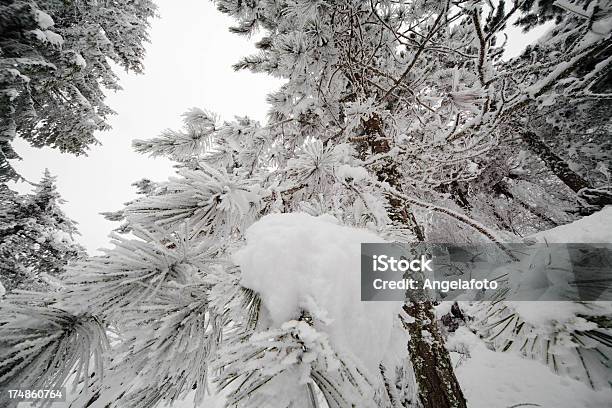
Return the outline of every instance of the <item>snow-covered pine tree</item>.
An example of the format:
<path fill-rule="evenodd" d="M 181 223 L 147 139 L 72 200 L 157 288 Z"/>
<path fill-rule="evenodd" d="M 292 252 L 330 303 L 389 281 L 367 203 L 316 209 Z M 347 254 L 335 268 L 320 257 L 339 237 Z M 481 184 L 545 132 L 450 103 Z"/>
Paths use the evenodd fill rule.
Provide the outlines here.
<path fill-rule="evenodd" d="M 96 143 L 95 131 L 110 128 L 106 121 L 113 112 L 105 103 L 103 89 L 120 89 L 110 61 L 127 70 L 141 72 L 149 19 L 155 14 L 155 7 L 152 1 L 146 0 L 116 2 L 91 0 L 77 1 L 40 0 L 36 1 L 4 0 L 0 5 L 0 181 L 18 178 L 17 174 L 7 161 L 18 157 L 11 147 L 11 141 L 17 134 L 35 147 L 50 146 L 64 152 L 83 154 L 90 144 Z"/>
<path fill-rule="evenodd" d="M 593 212 L 612 202 L 607 165 L 610 159 L 606 136 L 610 131 L 610 120 L 604 112 L 610 109 L 611 82 L 610 63 L 612 4 L 608 1 L 541 1 L 536 5 L 527 2 L 522 8 L 528 13 L 516 23 L 529 30 L 538 18 L 543 21 L 554 20 L 556 25 L 536 44 L 527 48 L 523 55 L 510 62 L 520 71 L 520 66 L 535 65 L 544 69 L 536 74 L 536 78 L 545 78 L 550 84 L 544 86 L 547 90 L 529 104 L 533 109 L 523 110 L 527 115 L 521 122 L 526 125 L 520 134 L 528 150 L 536 157 L 577 196 L 583 214 Z M 537 82 L 532 89 L 541 92 Z M 564 62 L 559 65 L 561 54 Z"/>
<path fill-rule="evenodd" d="M 606 136 L 610 131 L 610 120 L 604 112 L 610 109 L 611 76 L 610 63 L 610 23 L 612 16 L 612 4 L 608 1 L 539 1 L 536 5 L 527 1 L 521 8 L 527 13 L 516 23 L 528 30 L 538 21 L 555 20 L 555 26 L 536 44 L 527 48 L 523 55 L 509 63 L 519 70 L 521 66 L 536 64 L 544 72 L 538 72 L 536 77 L 552 77 L 554 81 L 546 92 L 529 104 L 533 109 L 523 110 L 527 115 L 521 122 L 526 125 L 520 135 L 528 150 L 542 162 L 566 187 L 576 194 L 583 214 L 595 211 L 612 202 L 607 165 L 610 159 Z M 565 55 L 564 65 L 558 65 L 560 55 Z"/>
<path fill-rule="evenodd" d="M 470 230 L 481 240 L 491 240 L 504 249 L 496 234 L 466 215 L 438 204 L 449 197 L 440 187 L 476 178 L 481 170 L 477 162 L 511 131 L 501 125 L 552 88 L 550 76 L 529 75 L 516 85 L 507 85 L 513 71 L 497 62 L 504 48 L 495 39 L 521 3 L 506 11 L 502 2 L 488 8 L 477 2 L 416 1 L 405 5 L 394 2 L 219 1 L 219 8 L 239 21 L 233 32 L 248 34 L 263 28 L 264 36 L 256 43 L 261 53 L 244 59 L 236 65 L 287 79 L 280 90 L 270 95 L 270 121 L 264 126 L 245 117 L 221 124 L 209 113 L 194 109 L 185 116 L 186 130 L 166 133 L 159 138 L 135 144 L 140 152 L 178 158 L 178 175 L 128 206 L 123 212 L 134 237 L 118 236 L 106 254 L 75 265 L 62 292 L 51 297 L 11 296 L 1 311 L 0 352 L 7 362 L 0 367 L 0 384 L 56 385 L 72 377 L 81 394 L 75 406 L 149 407 L 183 398 L 195 388 L 197 402 L 203 399 L 209 379 L 226 392 L 228 406 L 369 407 L 465 407 L 431 305 L 426 299 L 390 311 L 351 303 L 359 288 L 335 283 L 338 292 L 298 290 L 284 276 L 318 283 L 300 266 L 312 261 L 307 249 L 314 246 L 326 261 L 329 249 L 347 251 L 340 241 L 382 239 L 410 242 L 429 238 L 425 222 L 432 212 Z M 340 340 L 348 336 L 354 341 L 377 337 L 398 342 L 399 358 L 387 360 L 373 346 L 360 353 Z M 274 263 L 261 265 L 250 261 L 271 256 L 286 269 L 271 278 L 265 271 L 276 271 Z M 405 330 L 390 331 L 394 323 L 412 334 L 408 342 Z M 383 331 L 368 324 L 388 322 Z M 295 298 L 300 301 L 280 304 L 274 301 Z M 276 281 L 278 285 L 256 285 Z"/>
<path fill-rule="evenodd" d="M 608 1 L 529 1 L 516 3 L 523 14 L 516 24 L 529 29 L 548 21 L 556 23 L 545 35 L 516 58 L 498 65 L 501 99 L 493 116 L 499 120 L 500 145 L 475 161 L 480 169 L 479 179 L 447 185 L 444 190 L 450 193 L 454 205 L 486 224 L 522 237 L 575 220 L 581 214 L 597 211 L 610 202 L 609 161 L 610 117 L 604 113 L 610 107 L 610 64 L 612 3 Z M 556 371 L 579 379 L 593 387 L 608 386 L 610 381 L 609 363 L 612 352 L 611 333 L 609 329 L 610 311 L 605 304 L 575 303 L 556 305 L 544 303 L 539 308 L 541 312 L 535 320 L 532 311 L 534 305 L 522 307 L 511 303 L 499 302 L 485 306 L 475 325 L 491 345 L 501 351 L 515 352 L 542 361 Z M 559 242 L 554 233 L 540 232 L 537 241 Z M 535 260 L 545 255 L 541 251 L 531 255 Z M 435 234 L 442 236 L 450 230 L 443 229 Z"/>
<path fill-rule="evenodd" d="M 59 278 L 69 262 L 86 256 L 85 249 L 74 241 L 73 236 L 78 234 L 75 223 L 66 216 L 59 206 L 63 202 L 55 186 L 55 178 L 46 170 L 43 177 L 31 194 L 19 195 L 4 185 L 0 186 L 1 207 L 0 212 L 0 280 L 7 291 L 15 289 L 30 290 L 57 290 L 60 283 Z"/>

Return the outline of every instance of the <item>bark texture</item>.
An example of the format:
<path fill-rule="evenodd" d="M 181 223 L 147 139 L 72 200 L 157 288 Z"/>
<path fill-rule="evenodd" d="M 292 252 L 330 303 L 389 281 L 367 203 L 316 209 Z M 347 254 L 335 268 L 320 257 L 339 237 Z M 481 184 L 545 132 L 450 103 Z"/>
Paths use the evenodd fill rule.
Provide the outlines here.
<path fill-rule="evenodd" d="M 448 351 L 445 347 L 442 334 L 436 322 L 435 315 L 432 303 L 424 293 L 416 293 L 417 298 L 407 302 L 403 307 L 404 311 L 415 320 L 410 322 L 404 321 L 405 329 L 410 333 L 410 339 L 407 346 L 411 359 L 419 391 L 419 398 L 424 408 L 467 408 L 466 401 L 454 372 Z M 390 206 L 389 214 L 391 219 L 398 224 L 408 227 L 419 241 L 425 241 L 425 236 L 423 230 L 418 224 L 408 202 L 395 195 L 389 194 L 388 199 Z M 368 136 L 367 151 L 362 151 L 362 155 L 387 153 L 390 149 L 388 141 L 384 135 L 382 123 L 376 115 L 362 124 L 364 133 Z M 390 160 L 377 170 L 378 181 L 386 182 L 396 190 L 401 191 L 401 174 L 396 164 Z"/>
<path fill-rule="evenodd" d="M 444 407 L 463 408 L 467 407 L 466 401 L 454 372 L 449 354 L 444 345 L 444 340 L 437 324 L 432 303 L 428 300 L 409 302 L 403 306 L 404 311 L 415 319 L 414 323 L 404 324 L 411 337 L 408 346 L 419 390 L 420 400 L 424 408 L 439 408 Z"/>
<path fill-rule="evenodd" d="M 530 130 L 522 132 L 522 137 L 529 149 L 542 160 L 549 169 L 565 184 L 572 190 L 577 193 L 586 188 L 590 188 L 589 183 L 582 177 L 569 168 L 569 166 L 561 157 L 556 154 L 540 139 L 536 133 Z"/>

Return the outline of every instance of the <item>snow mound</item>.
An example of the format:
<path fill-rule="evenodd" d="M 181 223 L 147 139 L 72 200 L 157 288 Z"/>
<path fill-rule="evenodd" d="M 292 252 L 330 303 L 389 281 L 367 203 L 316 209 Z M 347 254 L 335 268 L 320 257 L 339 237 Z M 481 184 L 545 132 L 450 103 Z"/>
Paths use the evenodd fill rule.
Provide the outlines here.
<path fill-rule="evenodd" d="M 513 353 L 494 352 L 486 348 L 485 344 L 465 327 L 460 327 L 447 343 L 448 348 L 462 354 L 450 353 L 457 367 L 456 373 L 461 386 L 470 408 L 512 407 L 524 406 L 566 408 L 598 408 L 607 407 L 612 399 L 612 389 L 608 388 L 596 391 L 581 382 L 569 378 L 556 375 L 544 365 L 536 361 L 525 359 Z M 467 353 L 470 357 L 465 360 L 461 356 Z"/>
<path fill-rule="evenodd" d="M 513 302 L 512 306 L 520 315 L 522 319 L 543 331 L 553 329 L 550 325 L 568 324 L 575 330 L 583 330 L 592 329 L 594 325 L 576 315 L 593 315 L 604 314 L 612 312 L 612 305 L 607 302 L 592 303 L 588 307 L 581 303 L 560 301 L 546 303 L 544 308 L 540 302 Z M 600 211 L 571 223 L 537 233 L 530 237 L 539 242 L 558 243 L 612 243 L 612 206 L 608 206 Z M 526 260 L 528 265 L 536 256 L 550 258 L 549 262 L 555 263 L 556 268 L 547 266 L 546 270 L 554 271 L 558 275 L 562 275 L 564 270 L 568 270 L 569 255 L 558 252 L 551 258 L 546 250 L 542 250 Z M 539 271 L 527 267 L 522 268 L 530 271 L 532 281 L 541 277 Z M 537 287 L 535 284 L 527 282 L 527 286 Z M 544 277 L 550 279 L 554 276 L 550 274 Z M 569 282 L 566 275 L 563 282 Z M 534 263 L 544 265 L 544 261 Z M 560 296 L 553 295 L 554 298 L 560 298 Z"/>
<path fill-rule="evenodd" d="M 558 243 L 612 243 L 612 206 L 608 206 L 598 212 L 568 224 L 534 234 L 531 238 L 539 242 Z M 562 321 L 566 323 L 571 320 L 576 329 L 586 330 L 588 325 L 582 318 L 576 318 L 577 314 L 588 315 L 594 314 L 593 308 L 599 313 L 604 313 L 603 310 L 610 310 L 610 305 L 603 302 L 586 308 L 583 304 L 572 302 L 552 302 L 543 307 L 539 302 L 513 302 L 512 304 L 516 311 L 520 314 L 522 319 L 536 327 L 548 327 L 551 323 L 558 324 Z M 564 270 L 568 270 L 569 255 L 556 252 L 549 262 L 555 263 L 556 268 L 547 267 L 546 270 L 552 270 L 560 276 Z M 536 256 L 543 257 L 551 257 L 546 250 L 542 250 L 526 260 L 528 265 Z M 537 271 L 527 267 L 522 268 L 530 271 L 532 280 L 541 278 Z M 527 282 L 527 286 L 537 287 L 533 282 Z M 548 274 L 545 278 L 550 279 L 552 275 Z M 534 263 L 544 265 L 544 261 Z M 566 276 L 564 282 L 569 281 Z"/>
<path fill-rule="evenodd" d="M 39 27 L 44 30 L 54 25 L 54 21 L 50 15 L 40 10 L 36 10 L 36 12 L 35 17 Z"/>
<path fill-rule="evenodd" d="M 612 243 L 612 206 L 606 206 L 601 210 L 589 216 L 580 219 L 574 222 L 534 234 L 531 237 L 541 242 L 545 241 L 552 243 Z"/>
<path fill-rule="evenodd" d="M 264 314 L 269 320 L 269 327 L 281 327 L 284 322 L 299 318 L 303 311 L 308 311 L 313 318 L 316 329 L 326 332 L 336 350 L 347 352 L 365 364 L 367 369 L 376 370 L 390 343 L 401 302 L 361 302 L 360 258 L 362 242 L 386 242 L 370 231 L 343 226 L 332 216 L 315 217 L 305 213 L 269 214 L 252 225 L 246 232 L 247 245 L 234 254 L 233 261 L 240 266 L 242 273 L 242 285 L 255 291 L 261 296 Z"/>

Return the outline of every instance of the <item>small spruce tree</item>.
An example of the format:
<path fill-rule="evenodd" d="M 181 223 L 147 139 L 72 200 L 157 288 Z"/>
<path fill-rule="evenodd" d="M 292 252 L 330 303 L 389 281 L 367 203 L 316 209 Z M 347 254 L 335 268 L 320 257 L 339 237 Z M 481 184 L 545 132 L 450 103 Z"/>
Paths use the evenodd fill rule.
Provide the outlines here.
<path fill-rule="evenodd" d="M 55 178 L 46 170 L 43 177 L 31 194 L 20 195 L 12 191 L 5 185 L 0 186 L 0 195 L 2 203 L 0 214 L 0 279 L 8 292 L 15 289 L 57 290 L 60 284 L 59 277 L 66 270 L 67 263 L 86 256 L 84 248 L 74 241 L 74 236 L 78 234 L 75 222 L 68 218 L 59 207 L 63 202 L 55 184 Z"/>

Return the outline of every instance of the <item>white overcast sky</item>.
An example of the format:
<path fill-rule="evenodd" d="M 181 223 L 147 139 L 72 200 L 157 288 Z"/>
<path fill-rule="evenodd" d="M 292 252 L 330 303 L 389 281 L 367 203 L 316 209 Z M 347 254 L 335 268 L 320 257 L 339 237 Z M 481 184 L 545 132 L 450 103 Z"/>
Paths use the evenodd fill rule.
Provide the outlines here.
<path fill-rule="evenodd" d="M 14 147 L 24 160 L 13 162 L 18 171 L 28 180 L 36 182 L 47 167 L 58 179 L 58 188 L 66 203 L 62 206 L 68 216 L 78 222 L 81 235 L 78 239 L 92 254 L 99 248 L 108 246 L 108 233 L 118 225 L 106 220 L 98 213 L 120 209 L 122 204 L 135 196 L 131 183 L 142 178 L 162 181 L 172 174 L 171 162 L 164 159 L 153 159 L 132 152 L 131 143 L 133 139 L 144 139 L 156 136 L 165 128 L 178 129 L 181 125 L 181 114 L 191 107 L 199 107 L 218 113 L 222 119 L 231 119 L 234 115 L 247 116 L 264 121 L 267 110 L 265 99 L 267 93 L 279 87 L 282 82 L 261 74 L 254 74 L 247 71 L 234 72 L 230 66 L 242 57 L 254 52 L 253 40 L 229 33 L 228 28 L 232 23 L 231 19 L 219 13 L 210 0 L 157 0 L 159 18 L 153 20 L 146 52 L 144 76 L 118 72 L 123 90 L 116 93 L 108 92 L 107 104 L 118 113 L 110 119 L 113 130 L 97 133 L 102 146 L 93 146 L 87 156 L 76 157 L 68 154 L 62 154 L 50 148 L 33 149 L 21 140 L 15 140 Z M 524 35 L 517 28 L 508 29 L 510 40 L 507 56 L 515 56 L 530 42 L 542 33 L 543 29 Z M 11 187 L 20 192 L 30 191 L 30 184 L 20 183 Z"/>
<path fill-rule="evenodd" d="M 118 113 L 110 119 L 112 130 L 97 133 L 102 146 L 93 146 L 87 156 L 77 157 L 48 148 L 34 149 L 22 140 L 17 140 L 14 147 L 24 160 L 13 162 L 18 171 L 28 180 L 36 182 L 46 167 L 56 176 L 59 190 L 66 202 L 63 207 L 67 215 L 79 223 L 80 240 L 90 252 L 107 245 L 109 232 L 118 225 L 103 218 L 99 212 L 121 209 L 122 204 L 135 196 L 131 183 L 145 177 L 157 181 L 162 181 L 172 174 L 171 162 L 164 159 L 153 159 L 133 152 L 131 145 L 132 139 L 144 139 L 156 136 L 165 128 L 180 128 L 181 114 L 191 107 L 201 107 L 217 113 L 224 119 L 230 119 L 235 115 L 246 115 L 264 121 L 267 109 L 265 95 L 279 86 L 280 82 L 264 75 L 233 71 L 231 65 L 255 50 L 251 40 L 229 33 L 228 28 L 233 21 L 217 11 L 210 0 L 157 0 L 159 18 L 153 20 L 145 63 L 145 74 L 139 75 L 118 72 L 123 91 L 108 93 L 107 103 Z M 30 186 L 24 182 L 12 187 L 21 192 L 29 191 Z"/>

